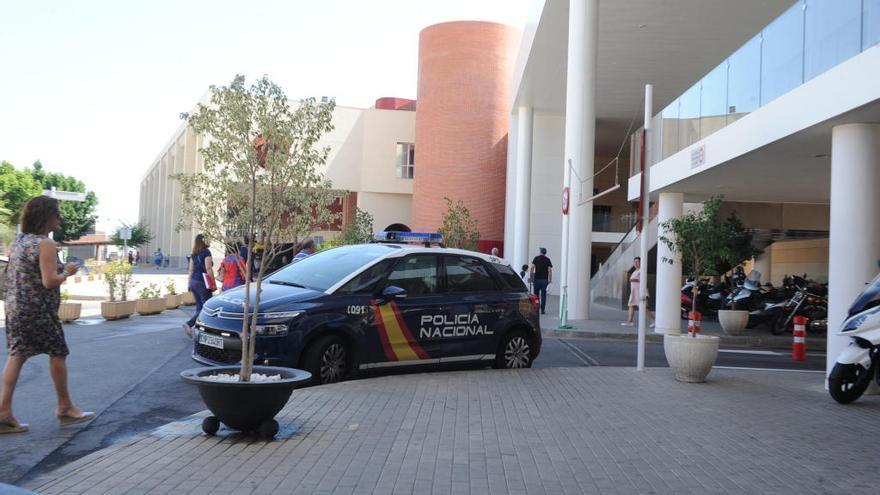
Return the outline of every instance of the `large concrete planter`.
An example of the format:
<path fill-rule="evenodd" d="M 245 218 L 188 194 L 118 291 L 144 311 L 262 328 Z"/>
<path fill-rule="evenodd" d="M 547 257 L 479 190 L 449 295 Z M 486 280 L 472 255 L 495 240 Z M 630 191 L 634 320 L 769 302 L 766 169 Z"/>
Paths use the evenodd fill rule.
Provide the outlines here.
<path fill-rule="evenodd" d="M 161 313 L 165 309 L 166 303 L 166 298 L 162 297 L 157 298 L 139 299 L 136 302 L 136 310 L 141 315 L 153 315 Z"/>
<path fill-rule="evenodd" d="M 749 312 L 744 310 L 718 310 L 718 316 L 719 322 L 723 330 L 729 335 L 742 335 L 747 325 L 749 317 Z"/>
<path fill-rule="evenodd" d="M 193 293 L 189 291 L 186 292 L 182 294 L 182 299 L 181 304 L 185 306 L 191 306 L 196 304 L 196 302 Z"/>
<path fill-rule="evenodd" d="M 81 310 L 82 306 L 81 303 L 61 302 L 58 311 L 59 317 L 63 322 L 67 323 L 75 320 L 79 318 L 81 314 Z"/>
<path fill-rule="evenodd" d="M 103 301 L 101 304 L 101 313 L 102 317 L 108 320 L 115 320 L 127 318 L 135 312 L 136 308 L 136 301 L 118 301 L 114 302 L 108 301 Z"/>
<path fill-rule="evenodd" d="M 93 281 L 95 280 L 95 276 L 93 274 L 89 274 L 87 277 L 88 281 Z"/>
<path fill-rule="evenodd" d="M 82 280 L 82 276 L 78 275 L 75 275 L 74 278 L 74 282 L 76 283 L 80 283 Z"/>
<path fill-rule="evenodd" d="M 170 295 L 170 294 L 165 297 L 166 301 L 165 305 L 165 309 L 175 309 L 179 307 L 181 303 L 182 298 L 182 294 L 178 294 Z"/>
<path fill-rule="evenodd" d="M 676 380 L 684 382 L 704 382 L 717 357 L 720 338 L 716 336 L 697 335 L 695 338 L 688 334 L 680 335 L 664 335 L 664 351 L 670 367 L 674 370 Z"/>

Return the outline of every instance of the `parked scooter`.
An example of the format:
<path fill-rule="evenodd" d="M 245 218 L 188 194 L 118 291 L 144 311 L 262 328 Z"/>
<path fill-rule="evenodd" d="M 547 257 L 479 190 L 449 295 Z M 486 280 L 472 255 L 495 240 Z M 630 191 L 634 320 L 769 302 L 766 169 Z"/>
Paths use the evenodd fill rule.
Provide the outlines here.
<path fill-rule="evenodd" d="M 875 375 L 880 347 L 880 275 L 878 275 L 855 300 L 849 310 L 838 334 L 852 338 L 848 346 L 837 357 L 836 363 L 828 377 L 829 393 L 838 402 L 844 404 L 855 401 L 862 395 Z"/>

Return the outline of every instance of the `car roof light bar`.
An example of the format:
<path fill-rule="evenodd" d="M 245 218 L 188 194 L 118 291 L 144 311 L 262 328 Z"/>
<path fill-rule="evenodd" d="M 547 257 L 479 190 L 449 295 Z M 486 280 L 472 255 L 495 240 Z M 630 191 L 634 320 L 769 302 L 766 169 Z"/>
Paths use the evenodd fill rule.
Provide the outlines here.
<path fill-rule="evenodd" d="M 375 242 L 413 243 L 418 243 L 423 244 L 427 247 L 434 245 L 442 245 L 443 241 L 443 236 L 439 233 L 415 232 L 385 231 L 375 233 L 374 238 Z"/>

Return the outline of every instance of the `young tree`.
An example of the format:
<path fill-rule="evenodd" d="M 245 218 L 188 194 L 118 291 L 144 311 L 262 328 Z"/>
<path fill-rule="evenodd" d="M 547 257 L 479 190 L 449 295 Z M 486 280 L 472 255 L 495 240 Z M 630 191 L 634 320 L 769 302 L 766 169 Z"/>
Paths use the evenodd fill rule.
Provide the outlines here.
<path fill-rule="evenodd" d="M 477 220 L 471 217 L 468 209 L 461 200 L 454 202 L 449 197 L 443 197 L 447 205 L 447 211 L 444 213 L 442 225 L 439 231 L 443 236 L 445 245 L 452 247 L 470 250 L 475 250 L 480 236 L 478 228 Z"/>
<path fill-rule="evenodd" d="M 368 212 L 357 207 L 354 221 L 346 227 L 342 234 L 341 244 L 343 245 L 367 243 L 371 241 L 374 235 L 373 228 L 374 217 Z"/>
<path fill-rule="evenodd" d="M 285 244 L 304 237 L 339 217 L 328 208 L 341 194 L 331 189 L 331 184 L 320 171 L 325 163 L 330 148 L 317 146 L 319 139 L 332 128 L 332 113 L 336 103 L 318 103 L 312 98 L 290 105 L 282 89 L 265 76 L 246 87 L 244 76 L 237 75 L 229 86 L 210 86 L 211 97 L 209 105 L 199 105 L 195 113 L 180 115 L 196 133 L 206 136 L 206 144 L 200 151 L 204 160 L 204 172 L 174 175 L 180 183 L 183 198 L 182 217 L 177 229 L 197 229 L 212 241 L 219 241 L 230 247 L 239 245 L 246 240 L 248 257 L 241 265 L 245 275 L 245 299 L 243 303 L 241 381 L 249 381 L 253 367 L 257 325 L 260 306 L 261 286 L 267 267 L 290 250 Z M 255 244 L 263 245 L 262 260 L 255 276 L 251 273 Z"/>
<path fill-rule="evenodd" d="M 110 240 L 112 244 L 123 248 L 126 245 L 130 247 L 139 247 L 148 244 L 154 237 L 148 225 L 142 222 L 140 222 L 133 224 L 123 223 L 121 227 L 117 228 L 112 235 Z M 131 230 L 131 239 L 126 241 L 120 238 L 120 233 L 123 228 L 127 228 Z"/>

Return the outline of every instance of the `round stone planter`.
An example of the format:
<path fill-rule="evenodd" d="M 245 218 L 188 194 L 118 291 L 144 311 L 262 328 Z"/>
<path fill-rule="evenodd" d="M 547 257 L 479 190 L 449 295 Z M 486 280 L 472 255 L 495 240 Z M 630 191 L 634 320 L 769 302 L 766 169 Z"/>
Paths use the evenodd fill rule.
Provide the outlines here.
<path fill-rule="evenodd" d="M 203 430 L 210 435 L 216 433 L 220 422 L 231 428 L 248 432 L 258 432 L 265 437 L 274 437 L 278 430 L 278 424 L 273 418 L 285 405 L 295 387 L 311 380 L 311 374 L 303 370 L 280 367 L 254 366 L 253 372 L 268 375 L 281 375 L 281 380 L 264 382 L 220 382 L 211 380 L 205 377 L 221 373 L 234 374 L 239 373 L 239 366 L 197 368 L 183 371 L 180 375 L 184 381 L 196 385 L 205 404 L 214 416 L 206 418 L 203 424 Z"/>
<path fill-rule="evenodd" d="M 182 295 L 178 294 L 174 294 L 172 295 L 170 294 L 165 297 L 166 300 L 165 309 L 175 309 L 179 307 L 181 303 Z"/>
<path fill-rule="evenodd" d="M 81 314 L 81 310 L 82 306 L 81 303 L 61 302 L 58 311 L 59 317 L 63 322 L 68 323 L 75 320 L 79 318 Z"/>
<path fill-rule="evenodd" d="M 670 367 L 674 370 L 676 380 L 684 382 L 704 382 L 717 357 L 720 338 L 716 336 L 698 335 L 694 337 L 687 334 L 679 335 L 664 335 L 664 351 Z"/>
<path fill-rule="evenodd" d="M 138 299 L 136 302 L 136 311 L 141 315 L 153 315 L 161 313 L 165 309 L 166 303 L 166 298 L 160 297 L 161 298 Z"/>
<path fill-rule="evenodd" d="M 118 301 L 114 302 L 108 301 L 103 301 L 101 304 L 101 313 L 102 317 L 108 320 L 115 320 L 127 318 L 135 312 L 136 306 L 136 301 Z"/>
<path fill-rule="evenodd" d="M 742 335 L 748 323 L 749 316 L 749 312 L 744 310 L 718 310 L 718 316 L 719 322 L 724 332 L 730 335 Z"/>
<path fill-rule="evenodd" d="M 181 304 L 185 306 L 190 306 L 195 305 L 196 302 L 193 293 L 189 291 L 182 293 L 182 297 Z"/>

